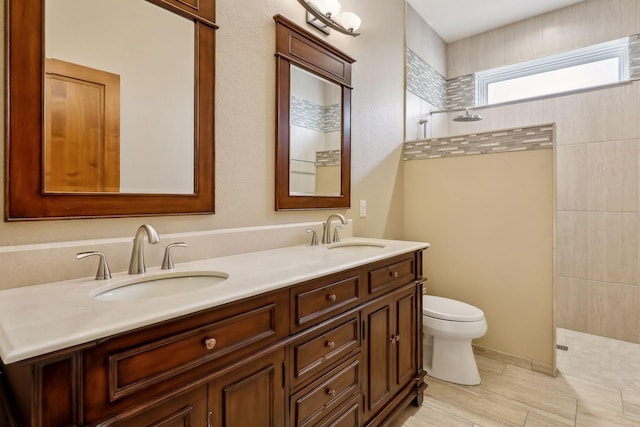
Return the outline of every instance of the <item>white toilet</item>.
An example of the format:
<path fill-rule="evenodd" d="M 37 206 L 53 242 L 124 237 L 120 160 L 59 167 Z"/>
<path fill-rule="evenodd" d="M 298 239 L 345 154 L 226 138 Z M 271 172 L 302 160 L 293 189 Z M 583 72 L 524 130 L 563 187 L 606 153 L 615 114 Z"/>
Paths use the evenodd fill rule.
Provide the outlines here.
<path fill-rule="evenodd" d="M 423 295 L 423 354 L 424 368 L 429 376 L 449 382 L 466 385 L 479 385 L 481 381 L 471 344 L 472 339 L 483 337 L 487 330 L 487 324 L 483 311 L 472 305 L 446 298 L 435 296 Z"/>

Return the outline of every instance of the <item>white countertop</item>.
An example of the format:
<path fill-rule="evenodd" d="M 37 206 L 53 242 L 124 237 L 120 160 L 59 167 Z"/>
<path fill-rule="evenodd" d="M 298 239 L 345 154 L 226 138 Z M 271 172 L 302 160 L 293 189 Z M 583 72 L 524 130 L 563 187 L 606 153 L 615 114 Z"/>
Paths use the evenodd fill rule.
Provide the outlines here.
<path fill-rule="evenodd" d="M 296 246 L 177 264 L 172 273 L 204 272 L 209 271 L 226 273 L 230 277 L 223 282 L 204 289 L 172 295 L 132 301 L 101 301 L 91 296 L 109 289 L 120 287 L 144 278 L 166 275 L 168 271 L 148 267 L 145 275 L 130 275 L 125 272 L 115 273 L 111 279 L 98 281 L 91 278 L 86 278 L 18 288 L 0 291 L 0 356 L 5 365 L 84 343 L 245 298 L 393 256 L 430 247 L 428 243 L 362 238 L 342 239 L 346 243 L 355 241 L 384 243 L 385 247 L 369 247 L 330 249 L 324 246 Z"/>

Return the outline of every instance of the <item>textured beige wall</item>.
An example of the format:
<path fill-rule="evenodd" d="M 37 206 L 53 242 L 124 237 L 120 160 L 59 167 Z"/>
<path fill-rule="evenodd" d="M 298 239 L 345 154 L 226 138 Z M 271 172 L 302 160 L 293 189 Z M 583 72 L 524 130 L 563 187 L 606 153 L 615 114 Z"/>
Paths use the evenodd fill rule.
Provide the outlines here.
<path fill-rule="evenodd" d="M 163 234 L 253 226 L 321 221 L 328 215 L 328 211 L 278 212 L 274 210 L 275 86 L 275 28 L 272 16 L 279 13 L 307 28 L 304 10 L 296 0 L 236 0 L 217 2 L 217 37 L 216 56 L 217 63 L 216 86 L 216 214 L 212 216 L 191 216 L 0 223 L 0 272 L 16 261 L 11 257 L 5 257 L 3 252 L 14 245 L 105 238 L 122 238 L 132 236 L 139 224 L 150 221 Z M 352 125 L 352 206 L 357 207 L 360 199 L 368 200 L 368 218 L 357 219 L 357 208 L 341 212 L 354 219 L 355 234 L 363 236 L 398 238 L 402 236 L 402 180 L 399 170 L 401 145 L 403 137 L 404 81 L 404 3 L 376 0 L 365 4 L 354 0 L 342 0 L 343 8 L 357 12 L 362 18 L 361 36 L 356 38 L 335 33 L 325 39 L 356 59 L 353 70 Z M 83 274 L 77 262 L 58 250 L 50 248 L 50 257 L 58 257 L 60 268 L 68 269 L 70 275 Z M 4 114 L 0 114 L 0 123 L 4 124 Z M 0 185 L 4 188 L 3 176 Z"/>
<path fill-rule="evenodd" d="M 430 242 L 432 246 L 425 253 L 426 288 L 428 293 L 464 301 L 483 309 L 488 323 L 488 334 L 474 342 L 485 347 L 551 365 L 553 358 L 552 291 L 552 238 L 553 214 L 552 149 L 535 151 L 410 161 L 405 162 L 405 238 Z"/>

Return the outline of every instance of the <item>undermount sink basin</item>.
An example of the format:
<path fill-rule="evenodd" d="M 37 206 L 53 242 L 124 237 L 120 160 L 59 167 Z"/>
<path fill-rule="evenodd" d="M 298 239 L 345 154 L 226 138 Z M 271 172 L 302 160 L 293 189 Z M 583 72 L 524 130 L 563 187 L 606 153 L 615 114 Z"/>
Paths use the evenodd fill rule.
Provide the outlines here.
<path fill-rule="evenodd" d="M 372 241 L 363 241 L 354 240 L 348 241 L 334 243 L 327 245 L 327 249 L 342 249 L 357 250 L 361 250 L 369 248 L 383 248 L 386 246 L 384 243 Z"/>
<path fill-rule="evenodd" d="M 201 273 L 171 274 L 146 278 L 104 291 L 99 291 L 93 298 L 106 301 L 120 301 L 143 300 L 156 297 L 169 296 L 204 289 L 221 283 L 228 279 L 229 275 L 221 272 L 205 272 Z"/>

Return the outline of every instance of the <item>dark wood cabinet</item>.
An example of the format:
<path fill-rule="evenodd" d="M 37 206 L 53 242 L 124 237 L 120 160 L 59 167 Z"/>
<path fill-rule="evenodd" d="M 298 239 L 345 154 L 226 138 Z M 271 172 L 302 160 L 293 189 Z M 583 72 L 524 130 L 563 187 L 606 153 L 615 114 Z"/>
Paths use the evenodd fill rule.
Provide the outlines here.
<path fill-rule="evenodd" d="M 86 426 L 294 427 L 299 426 L 346 427 L 383 425 L 411 402 L 421 403 L 424 384 L 421 355 L 421 251 L 416 251 L 393 257 L 196 313 L 81 345 L 77 347 L 0 367 L 0 413 L 0 426 L 49 427 Z"/>
<path fill-rule="evenodd" d="M 196 388 L 169 398 L 161 400 L 157 403 L 136 408 L 132 411 L 117 415 L 110 419 L 96 424 L 97 427 L 130 427 L 151 426 L 174 427 L 207 427 L 207 386 L 201 386 Z"/>
<path fill-rule="evenodd" d="M 183 387 L 213 375 L 220 369 L 260 350 L 275 342 L 288 336 L 288 315 L 289 307 L 288 290 L 278 291 L 192 315 L 107 339 L 83 352 L 84 423 L 96 422 L 108 415 L 119 413 L 148 400 L 154 399 L 179 387 Z"/>
<path fill-rule="evenodd" d="M 417 382 L 418 368 L 421 364 L 416 351 L 418 342 L 415 334 L 419 329 L 417 322 L 417 300 L 418 296 L 414 283 L 401 288 L 365 307 L 362 311 L 364 337 L 362 344 L 365 354 L 365 363 L 366 369 L 363 382 L 364 408 L 364 418 L 368 419 L 381 412 L 394 397 L 405 388 L 412 389 Z"/>
<path fill-rule="evenodd" d="M 381 424 L 409 402 L 420 404 L 422 400 L 425 373 L 422 367 L 422 320 L 420 315 L 422 304 L 422 256 L 421 252 L 400 255 L 380 261 L 369 266 L 363 274 L 365 290 L 363 294 L 364 303 L 361 312 L 363 336 L 362 344 L 365 370 L 363 377 L 363 417 L 367 426 L 373 426 Z"/>
<path fill-rule="evenodd" d="M 392 328 L 392 302 L 389 297 L 371 305 L 362 311 L 364 333 L 363 346 L 365 350 L 366 377 L 363 386 L 365 419 L 376 413 L 390 398 L 393 386 L 392 374 L 394 370 L 392 364 L 392 356 L 391 339 L 393 335 Z"/>
<path fill-rule="evenodd" d="M 284 426 L 285 416 L 285 390 L 284 349 L 279 349 L 255 361 L 248 362 L 209 383 L 209 426 L 222 427 L 271 427 Z"/>

